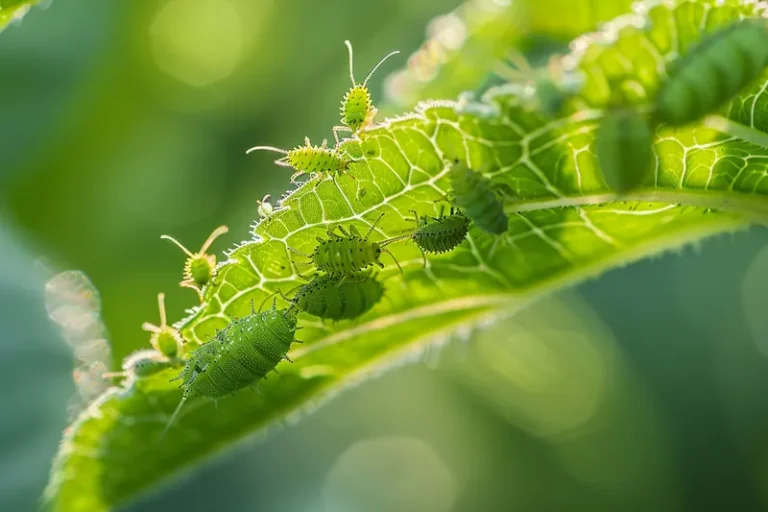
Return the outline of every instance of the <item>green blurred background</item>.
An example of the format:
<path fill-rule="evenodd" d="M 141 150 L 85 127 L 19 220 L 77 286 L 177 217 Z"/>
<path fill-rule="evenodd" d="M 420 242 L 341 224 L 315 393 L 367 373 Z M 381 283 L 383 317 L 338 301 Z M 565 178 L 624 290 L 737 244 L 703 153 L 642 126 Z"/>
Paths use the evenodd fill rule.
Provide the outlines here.
<path fill-rule="evenodd" d="M 622 269 L 531 308 L 519 316 L 428 356 L 425 363 L 406 367 L 350 391 L 305 420 L 221 459 L 128 508 L 132 510 L 239 511 L 353 511 L 768 510 L 768 314 L 768 232 L 757 229 L 703 243 L 701 247 Z M 429 19 L 456 8 L 457 0 L 389 0 L 374 2 L 283 0 L 160 0 L 104 2 L 61 0 L 32 13 L 0 36 L 0 216 L 56 267 L 82 269 L 99 288 L 115 366 L 127 354 L 148 344 L 140 323 L 157 321 L 155 294 L 164 290 L 170 319 L 178 319 L 197 299 L 192 291 L 178 288 L 184 255 L 158 236 L 167 232 L 196 250 L 211 230 L 224 222 L 232 231 L 213 246 L 217 254 L 246 237 L 263 194 L 285 191 L 290 173 L 271 164 L 271 154 L 244 155 L 245 149 L 258 143 L 290 148 L 306 135 L 316 141 L 328 136 L 338 117 L 338 100 L 349 85 L 344 39 L 354 42 L 358 78 L 394 47 L 404 52 L 370 83 L 375 98 L 382 98 L 383 79 L 422 44 Z"/>

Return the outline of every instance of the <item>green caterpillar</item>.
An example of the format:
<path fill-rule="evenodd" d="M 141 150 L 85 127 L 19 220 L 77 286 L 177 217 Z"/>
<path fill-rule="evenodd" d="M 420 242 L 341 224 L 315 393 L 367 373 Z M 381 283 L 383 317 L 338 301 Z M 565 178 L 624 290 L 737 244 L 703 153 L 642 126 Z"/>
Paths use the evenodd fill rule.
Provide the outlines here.
<path fill-rule="evenodd" d="M 508 228 L 508 220 L 503 210 L 503 206 L 497 197 L 489 180 L 480 174 L 470 169 L 462 163 L 457 163 L 450 169 L 450 179 L 455 203 L 474 224 L 485 231 L 492 234 L 504 234 Z"/>
<path fill-rule="evenodd" d="M 272 310 L 265 312 L 256 312 L 253 308 L 250 314 L 234 320 L 225 328 L 217 332 L 212 339 L 195 350 L 190 356 L 177 378 L 181 380 L 183 396 L 166 427 L 166 431 L 174 421 L 186 400 L 197 395 L 216 399 L 257 383 L 276 367 L 279 362 L 287 359 L 287 353 L 295 339 L 297 327 L 297 313 L 295 309 L 277 310 L 273 304 Z"/>
<path fill-rule="evenodd" d="M 737 22 L 702 39 L 696 47 L 676 62 L 669 74 L 669 78 L 661 86 L 656 99 L 656 116 L 658 121 L 674 125 L 683 125 L 697 120 L 719 109 L 759 76 L 768 64 L 768 19 L 746 19 Z"/>

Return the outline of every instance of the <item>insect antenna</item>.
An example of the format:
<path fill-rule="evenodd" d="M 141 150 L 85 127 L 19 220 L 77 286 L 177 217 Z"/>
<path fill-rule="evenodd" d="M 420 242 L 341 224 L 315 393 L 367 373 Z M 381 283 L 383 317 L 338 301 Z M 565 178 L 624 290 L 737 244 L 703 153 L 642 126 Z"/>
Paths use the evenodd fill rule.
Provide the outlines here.
<path fill-rule="evenodd" d="M 228 232 L 228 226 L 222 225 L 215 229 L 209 236 L 203 244 L 198 254 L 202 254 L 205 253 L 215 240 L 220 236 Z"/>
<path fill-rule="evenodd" d="M 169 429 L 175 421 L 182 407 L 186 401 L 188 397 L 184 395 L 176 408 L 173 413 L 170 419 L 166 425 L 157 442 L 162 442 Z"/>
<path fill-rule="evenodd" d="M 353 85 L 355 88 L 357 85 L 354 77 L 353 62 L 353 49 L 350 40 L 345 40 L 345 44 L 348 48 L 349 60 L 349 64 L 350 78 Z"/>
<path fill-rule="evenodd" d="M 410 238 L 413 236 L 413 232 L 411 232 L 406 234 L 398 236 L 379 242 L 380 247 L 384 247 L 392 243 L 394 243 L 400 241 L 404 239 Z"/>
<path fill-rule="evenodd" d="M 159 333 L 167 327 L 166 316 L 164 301 L 164 293 L 159 293 L 157 298 L 160 316 L 160 324 L 159 326 L 146 322 L 142 324 L 142 329 L 148 332 Z"/>
<path fill-rule="evenodd" d="M 288 151 L 280 148 L 269 146 L 256 146 L 251 148 L 246 151 L 246 154 L 249 154 L 254 151 L 261 150 L 266 150 L 288 155 Z"/>
<path fill-rule="evenodd" d="M 191 253 L 188 249 L 177 240 L 169 235 L 161 235 L 160 239 L 165 239 L 169 240 L 179 247 L 188 257 L 193 258 L 195 255 Z"/>
<path fill-rule="evenodd" d="M 366 87 L 367 83 L 376 70 L 387 60 L 391 57 L 400 53 L 399 49 L 391 52 L 382 58 L 374 67 L 369 73 L 361 86 Z M 351 51 L 351 44 L 350 49 Z"/>

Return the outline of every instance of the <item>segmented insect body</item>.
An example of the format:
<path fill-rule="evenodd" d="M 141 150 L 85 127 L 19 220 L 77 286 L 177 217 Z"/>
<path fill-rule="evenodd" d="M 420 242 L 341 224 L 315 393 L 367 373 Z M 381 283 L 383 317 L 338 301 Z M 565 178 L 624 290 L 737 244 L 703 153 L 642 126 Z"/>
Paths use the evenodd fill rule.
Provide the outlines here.
<path fill-rule="evenodd" d="M 158 294 L 158 305 L 161 321 L 159 327 L 148 322 L 143 324 L 142 328 L 146 331 L 151 332 L 150 343 L 152 347 L 163 355 L 168 358 L 175 358 L 179 353 L 181 349 L 183 340 L 179 331 L 167 325 L 164 301 L 164 293 Z"/>
<path fill-rule="evenodd" d="M 248 315 L 232 321 L 227 327 L 219 331 L 212 339 L 195 350 L 190 356 L 178 377 L 182 381 L 183 397 L 165 429 L 170 426 L 187 399 L 196 396 L 203 396 L 216 399 L 257 383 L 276 367 L 279 362 L 287 359 L 288 350 L 294 341 L 297 328 L 297 313 L 294 309 L 278 310 L 274 306 L 270 311 L 262 312 L 253 311 Z"/>
<path fill-rule="evenodd" d="M 349 56 L 350 78 L 352 82 L 352 86 L 345 95 L 341 103 L 340 109 L 341 121 L 342 125 L 333 127 L 334 136 L 338 144 L 338 132 L 343 131 L 357 133 L 362 129 L 372 124 L 378 110 L 373 106 L 370 92 L 367 87 L 368 81 L 377 69 L 389 58 L 399 53 L 399 51 L 395 51 L 391 52 L 383 58 L 377 64 L 370 72 L 362 84 L 357 84 L 354 77 L 353 54 L 352 44 L 348 40 L 344 42 L 348 49 Z"/>
<path fill-rule="evenodd" d="M 224 396 L 258 382 L 280 362 L 285 359 L 290 346 L 294 342 L 297 325 L 297 313 L 291 310 L 278 310 L 273 307 L 270 311 L 260 313 L 253 311 L 249 315 L 232 321 L 225 329 L 221 330 L 209 341 L 193 352 L 180 374 L 185 397 L 199 395 L 215 398 Z"/>
<path fill-rule="evenodd" d="M 334 320 L 353 319 L 368 311 L 382 299 L 384 290 L 382 285 L 368 273 L 362 272 L 341 277 L 325 274 L 316 276 L 312 281 L 302 286 L 291 301 L 300 310 L 320 318 Z"/>
<path fill-rule="evenodd" d="M 707 36 L 687 54 L 677 61 L 669 73 L 669 77 L 661 86 L 656 99 L 656 115 L 659 121 L 675 125 L 684 125 L 716 111 L 757 78 L 768 64 L 768 19 L 745 19 Z"/>
<path fill-rule="evenodd" d="M 400 269 L 399 264 L 392 254 L 383 247 L 391 241 L 373 242 L 368 239 L 383 215 L 383 213 L 373 224 L 365 236 L 361 235 L 353 224 L 348 231 L 342 225 L 329 226 L 328 233 L 329 239 L 317 238 L 318 244 L 311 255 L 307 255 L 293 249 L 292 251 L 311 260 L 317 270 L 337 276 L 355 273 L 375 264 L 384 269 L 384 264 L 379 261 L 381 254 L 386 253 L 391 255 Z M 336 230 L 340 231 L 341 235 L 337 234 Z"/>
<path fill-rule="evenodd" d="M 454 201 L 464 214 L 476 225 L 487 232 L 493 234 L 502 234 L 508 230 L 508 220 L 503 210 L 503 206 L 497 197 L 490 181 L 479 173 L 475 172 L 462 163 L 458 163 L 451 168 L 450 177 Z"/>
<path fill-rule="evenodd" d="M 308 138 L 305 138 L 305 143 L 290 150 L 285 150 L 270 146 L 256 146 L 247 150 L 246 154 L 259 150 L 267 150 L 283 154 L 283 157 L 274 162 L 278 165 L 292 168 L 297 171 L 291 176 L 291 182 L 301 175 L 314 173 L 322 180 L 326 174 L 334 175 L 341 173 L 345 173 L 352 177 L 348 172 L 348 168 L 350 161 L 344 152 L 337 148 L 329 148 L 325 139 L 320 146 L 313 146 Z"/>
<path fill-rule="evenodd" d="M 424 252 L 437 254 L 451 251 L 463 242 L 467 234 L 470 221 L 466 216 L 452 207 L 448 216 L 444 214 L 442 206 L 438 218 L 421 216 L 413 211 L 418 229 L 410 236 L 413 240 Z"/>
<path fill-rule="evenodd" d="M 215 255 L 208 255 L 206 252 L 213 242 L 220 236 L 228 232 L 227 226 L 220 226 L 211 233 L 198 252 L 192 253 L 184 246 L 174 238 L 168 235 L 162 235 L 160 239 L 168 239 L 179 247 L 188 257 L 185 263 L 183 277 L 185 278 L 180 282 L 180 286 L 194 289 L 198 294 L 202 302 L 202 288 L 210 282 L 213 278 L 215 273 L 216 259 Z"/>
<path fill-rule="evenodd" d="M 596 151 L 599 164 L 606 182 L 611 188 L 620 193 L 624 193 L 638 186 L 650 168 L 653 157 L 653 134 L 648 122 L 643 115 L 632 108 L 626 107 L 618 107 L 607 111 L 599 126 L 596 141 Z"/>

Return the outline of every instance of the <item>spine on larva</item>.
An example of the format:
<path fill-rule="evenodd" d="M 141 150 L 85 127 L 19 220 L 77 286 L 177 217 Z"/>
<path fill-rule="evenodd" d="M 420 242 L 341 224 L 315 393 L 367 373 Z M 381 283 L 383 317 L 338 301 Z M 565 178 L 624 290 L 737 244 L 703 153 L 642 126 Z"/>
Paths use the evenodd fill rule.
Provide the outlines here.
<path fill-rule="evenodd" d="M 199 395 L 215 398 L 221 397 L 254 384 L 275 368 L 280 361 L 285 359 L 291 344 L 294 340 L 298 321 L 294 310 L 272 310 L 260 313 L 252 313 L 242 318 L 235 320 L 224 329 L 218 332 L 211 340 L 194 351 L 180 374 L 185 397 Z"/>
<path fill-rule="evenodd" d="M 450 178 L 455 202 L 469 219 L 482 229 L 492 234 L 504 234 L 508 228 L 508 220 L 503 210 L 503 206 L 496 196 L 489 180 L 480 174 L 475 172 L 462 163 L 456 163 L 450 171 Z"/>
<path fill-rule="evenodd" d="M 428 253 L 438 254 L 448 252 L 452 250 L 462 243 L 466 236 L 468 229 L 469 219 L 462 215 L 451 215 L 436 219 L 432 222 L 419 227 L 413 237 L 414 242 L 424 251 Z"/>
<path fill-rule="evenodd" d="M 371 309 L 382 298 L 384 290 L 380 283 L 366 273 L 357 273 L 341 277 L 328 275 L 323 275 L 316 277 L 309 283 L 301 287 L 292 301 L 300 310 L 323 319 L 340 320 L 356 318 Z"/>

